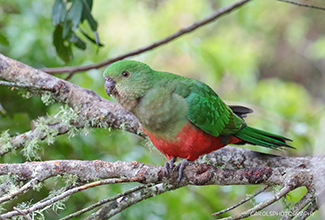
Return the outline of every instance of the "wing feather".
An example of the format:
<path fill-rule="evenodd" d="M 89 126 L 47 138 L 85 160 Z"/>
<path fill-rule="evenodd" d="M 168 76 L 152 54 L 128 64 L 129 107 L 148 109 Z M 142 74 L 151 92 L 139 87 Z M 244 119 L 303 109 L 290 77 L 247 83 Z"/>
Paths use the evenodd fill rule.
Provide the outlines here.
<path fill-rule="evenodd" d="M 187 112 L 187 116 L 190 121 L 205 132 L 215 136 L 224 135 L 228 135 L 231 133 L 237 132 L 242 126 L 245 122 L 240 118 L 234 114 L 230 107 L 225 104 L 220 98 L 210 87 L 203 83 L 193 79 L 187 79 L 177 84 L 175 91 L 175 93 L 183 97 L 187 102 L 189 107 Z"/>

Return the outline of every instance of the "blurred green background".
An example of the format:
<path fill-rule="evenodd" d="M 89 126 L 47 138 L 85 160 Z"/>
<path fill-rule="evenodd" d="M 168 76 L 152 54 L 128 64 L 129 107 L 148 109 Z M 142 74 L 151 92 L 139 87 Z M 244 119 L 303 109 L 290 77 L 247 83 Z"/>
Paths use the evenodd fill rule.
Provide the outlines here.
<path fill-rule="evenodd" d="M 245 147 L 262 152 L 295 156 L 307 156 L 324 153 L 325 131 L 325 113 L 324 109 L 325 95 L 325 25 L 325 11 L 299 7 L 277 1 L 264 0 L 252 2 L 212 23 L 173 41 L 166 45 L 131 58 L 149 64 L 153 69 L 171 72 L 201 80 L 209 85 L 229 104 L 240 104 L 253 108 L 256 112 L 247 118 L 247 122 L 252 126 L 284 135 L 294 140 L 292 145 L 298 149 L 285 152 L 276 152 L 262 148 L 250 146 Z M 74 58 L 67 65 L 57 57 L 52 41 L 51 9 L 55 0 L 0 0 L 0 53 L 36 68 L 85 65 L 99 62 L 147 45 L 165 37 L 188 25 L 209 15 L 217 9 L 231 3 L 225 0 L 94 0 L 92 14 L 99 24 L 98 29 L 100 39 L 104 46 L 99 49 L 95 46 L 88 44 L 86 51 L 74 50 Z M 127 209 L 112 219 L 148 219 L 152 220 L 169 219 L 216 219 L 210 214 L 237 203 L 262 186 L 206 186 L 204 187 L 187 187 L 149 199 Z M 159 166 L 167 160 L 163 155 L 135 135 L 120 131 L 111 131 L 107 129 L 90 129 L 84 134 L 70 138 L 66 135 L 58 137 L 53 145 L 43 144 L 39 152 L 41 160 L 70 159 L 117 161 L 136 161 Z M 0 132 L 7 131 L 13 136 L 31 129 L 30 121 L 38 117 L 57 113 L 60 109 L 60 104 L 44 105 L 39 97 L 23 98 L 24 92 L 11 91 L 10 88 L 0 87 Z M 112 186 L 101 186 L 72 196 L 66 203 L 66 208 L 56 213 L 52 211 L 45 213 L 46 219 L 57 219 L 81 208 L 130 188 L 137 184 L 121 184 Z M 83 87 L 91 89 L 102 96 L 108 98 L 103 87 L 102 73 L 105 68 L 75 74 L 70 81 Z M 40 192 L 30 192 L 24 199 L 35 202 L 43 198 L 54 185 L 51 178 Z M 298 201 L 306 190 L 299 188 L 293 192 L 286 202 L 271 206 L 269 210 L 282 210 L 287 204 Z M 19 151 L 1 157 L 0 162 L 12 163 L 26 160 Z M 252 202 L 230 212 L 233 216 L 253 206 Z M 271 196 L 272 189 L 256 198 L 255 202 L 259 202 Z M 325 7 L 324 0 L 311 0 L 306 3 Z M 277 219 L 280 217 L 253 217 L 250 219 Z M 85 30 L 90 31 L 88 24 L 82 24 Z M 66 78 L 66 74 L 56 76 Z M 312 219 L 320 219 L 316 214 Z"/>

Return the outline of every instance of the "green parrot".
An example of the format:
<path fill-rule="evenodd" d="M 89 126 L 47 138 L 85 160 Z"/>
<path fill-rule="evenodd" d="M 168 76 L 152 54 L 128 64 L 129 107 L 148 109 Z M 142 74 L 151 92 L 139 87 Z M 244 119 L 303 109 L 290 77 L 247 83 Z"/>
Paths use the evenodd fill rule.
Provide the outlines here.
<path fill-rule="evenodd" d="M 112 95 L 125 109 L 131 112 L 137 117 L 141 124 L 143 130 L 148 136 L 156 148 L 166 156 L 169 162 L 164 165 L 168 176 L 170 169 L 179 170 L 178 182 L 180 182 L 183 170 L 189 161 L 194 161 L 200 156 L 221 148 L 229 144 L 243 144 L 247 143 L 274 149 L 285 147 L 293 148 L 285 142 L 291 140 L 285 137 L 267 132 L 247 126 L 244 117 L 253 110 L 240 106 L 228 106 L 221 99 L 209 86 L 204 83 L 197 80 L 177 75 L 171 73 L 152 70 L 148 65 L 137 61 L 127 60 L 122 60 L 114 63 L 107 68 L 103 75 L 105 79 L 105 90 L 108 95 Z M 185 159 L 175 167 L 174 163 L 179 158 Z"/>

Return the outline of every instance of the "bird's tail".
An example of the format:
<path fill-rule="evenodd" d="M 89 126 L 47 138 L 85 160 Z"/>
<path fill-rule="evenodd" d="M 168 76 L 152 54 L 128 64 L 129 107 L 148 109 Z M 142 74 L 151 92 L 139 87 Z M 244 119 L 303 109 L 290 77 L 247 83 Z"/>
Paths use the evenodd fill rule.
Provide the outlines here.
<path fill-rule="evenodd" d="M 287 144 L 286 141 L 291 141 L 291 140 L 285 137 L 267 132 L 247 126 L 239 131 L 240 132 L 237 132 L 235 136 L 241 139 L 246 143 L 263 146 L 268 148 L 277 149 L 284 147 L 292 148 L 295 149 L 295 148 Z"/>

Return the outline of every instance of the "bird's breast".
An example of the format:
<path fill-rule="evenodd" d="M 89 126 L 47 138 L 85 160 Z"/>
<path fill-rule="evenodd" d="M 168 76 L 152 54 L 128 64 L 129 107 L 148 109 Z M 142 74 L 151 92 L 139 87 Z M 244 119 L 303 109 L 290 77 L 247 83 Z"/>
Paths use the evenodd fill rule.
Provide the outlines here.
<path fill-rule="evenodd" d="M 160 137 L 155 134 L 150 132 L 143 128 L 144 131 L 148 136 L 152 142 L 155 147 L 166 156 L 169 161 L 172 158 L 176 159 L 178 158 L 185 158 L 191 161 L 196 160 L 200 156 L 211 152 L 225 146 L 225 145 L 237 142 L 241 140 L 233 136 L 226 137 L 222 136 L 215 137 L 215 136 L 206 133 L 200 129 L 190 122 L 188 122 L 176 135 L 172 137 L 170 136 Z"/>
<path fill-rule="evenodd" d="M 145 129 L 155 133 L 166 134 L 175 134 L 186 124 L 188 120 L 186 115 L 188 108 L 187 102 L 181 97 L 176 94 L 166 94 L 165 90 L 158 90 L 153 92 L 150 94 L 145 96 L 140 99 L 137 106 L 133 109 L 133 113 L 139 120 L 142 125 Z"/>

